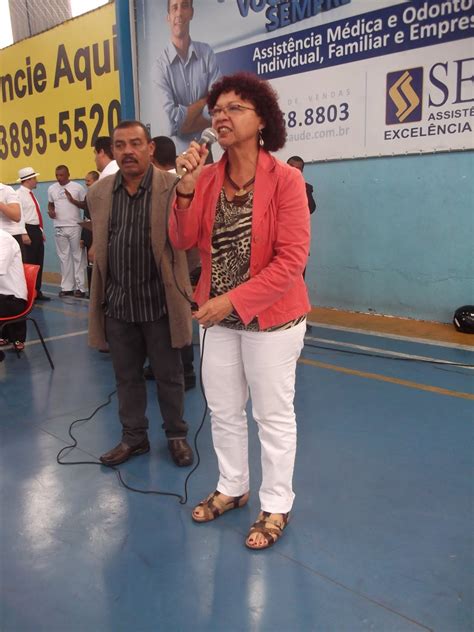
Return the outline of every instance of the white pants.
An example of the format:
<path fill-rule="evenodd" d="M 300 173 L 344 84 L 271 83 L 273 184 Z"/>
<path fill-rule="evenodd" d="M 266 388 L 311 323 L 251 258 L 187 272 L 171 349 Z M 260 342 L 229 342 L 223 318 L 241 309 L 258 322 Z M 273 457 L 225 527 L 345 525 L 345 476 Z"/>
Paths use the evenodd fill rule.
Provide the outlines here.
<path fill-rule="evenodd" d="M 296 424 L 294 405 L 296 363 L 303 347 L 306 325 L 306 321 L 286 330 L 270 332 L 239 331 L 217 326 L 207 329 L 204 343 L 203 382 L 210 411 L 213 443 L 217 455 L 220 475 L 217 490 L 228 496 L 239 496 L 249 491 L 248 441 L 246 407 L 250 389 L 253 416 L 257 424 L 261 448 L 262 482 L 259 495 L 262 510 L 274 513 L 285 513 L 291 510 L 294 498 L 292 483 L 296 446 Z M 201 327 L 201 350 L 204 331 Z"/>
<path fill-rule="evenodd" d="M 80 239 L 82 230 L 80 226 L 55 227 L 55 240 L 57 253 L 60 261 L 61 271 L 61 289 L 64 291 L 70 291 L 76 289 L 81 291 L 85 291 L 85 270 L 87 264 L 85 250 L 80 247 Z"/>

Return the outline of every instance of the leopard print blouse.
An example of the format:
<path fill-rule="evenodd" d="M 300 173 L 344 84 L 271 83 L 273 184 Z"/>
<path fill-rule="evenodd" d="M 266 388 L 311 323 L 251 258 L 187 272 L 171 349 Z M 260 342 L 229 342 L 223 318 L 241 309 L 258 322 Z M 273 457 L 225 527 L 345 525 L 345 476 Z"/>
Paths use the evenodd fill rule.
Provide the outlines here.
<path fill-rule="evenodd" d="M 210 297 L 215 297 L 223 294 L 242 284 L 249 279 L 253 197 L 253 190 L 237 199 L 228 202 L 224 189 L 222 189 L 218 199 L 211 246 L 212 268 Z M 260 331 L 256 316 L 248 325 L 244 325 L 237 313 L 234 309 L 219 325 L 233 329 L 253 331 Z M 264 331 L 273 331 L 289 328 L 305 320 L 305 314 L 287 323 L 269 328 Z"/>

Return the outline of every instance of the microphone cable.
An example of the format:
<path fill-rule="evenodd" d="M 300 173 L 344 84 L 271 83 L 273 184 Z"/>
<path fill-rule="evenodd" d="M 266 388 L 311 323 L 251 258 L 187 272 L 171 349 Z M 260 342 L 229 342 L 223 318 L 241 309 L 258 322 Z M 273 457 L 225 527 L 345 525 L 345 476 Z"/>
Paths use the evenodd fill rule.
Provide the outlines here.
<path fill-rule="evenodd" d="M 107 400 L 101 404 L 87 417 L 74 420 L 70 425 L 68 429 L 68 433 L 73 443 L 63 447 L 56 456 L 56 460 L 59 465 L 69 466 L 70 465 L 95 465 L 105 467 L 115 471 L 120 484 L 125 488 L 133 492 L 145 494 L 174 497 L 178 499 L 180 504 L 185 505 L 188 499 L 188 487 L 189 479 L 199 466 L 201 461 L 198 446 L 198 437 L 203 427 L 206 417 L 208 409 L 208 404 L 204 389 L 202 378 L 202 370 L 204 354 L 205 341 L 207 330 L 204 329 L 201 348 L 200 373 L 200 384 L 201 390 L 204 400 L 205 406 L 200 424 L 195 434 L 193 443 L 196 456 L 196 463 L 192 469 L 187 475 L 184 482 L 184 494 L 173 492 L 157 490 L 147 490 L 138 488 L 131 485 L 126 482 L 123 477 L 119 467 L 112 465 L 106 465 L 99 461 L 86 460 L 76 461 L 66 461 L 62 460 L 62 456 L 66 451 L 70 452 L 79 446 L 76 437 L 72 434 L 72 429 L 77 423 L 90 421 L 95 416 L 97 412 L 111 403 L 113 395 L 116 394 L 116 389 L 107 395 Z"/>
<path fill-rule="evenodd" d="M 108 466 L 99 461 L 62 461 L 62 456 L 67 450 L 71 451 L 78 447 L 78 442 L 71 430 L 77 423 L 91 421 L 97 412 L 111 403 L 113 397 L 116 393 L 116 389 L 107 395 L 107 401 L 101 404 L 87 417 L 74 420 L 69 426 L 68 433 L 73 443 L 63 447 L 56 456 L 57 463 L 61 465 L 97 465 L 114 470 L 121 485 L 130 491 L 138 493 L 174 497 L 178 499 L 180 504 L 185 505 L 188 499 L 188 488 L 189 480 L 199 466 L 201 461 L 198 445 L 198 438 L 205 421 L 208 409 L 208 404 L 202 378 L 202 371 L 207 330 L 204 328 L 201 345 L 200 372 L 200 384 L 205 406 L 200 424 L 195 434 L 193 443 L 196 456 L 196 463 L 192 469 L 187 475 L 184 482 L 184 494 L 157 490 L 146 490 L 131 486 L 124 479 L 118 466 Z M 417 362 L 436 366 L 445 365 L 466 368 L 473 368 L 473 365 L 441 360 L 416 358 L 404 358 L 377 353 L 368 353 L 325 346 L 305 341 L 305 345 L 310 348 L 352 355 L 409 362 Z"/>

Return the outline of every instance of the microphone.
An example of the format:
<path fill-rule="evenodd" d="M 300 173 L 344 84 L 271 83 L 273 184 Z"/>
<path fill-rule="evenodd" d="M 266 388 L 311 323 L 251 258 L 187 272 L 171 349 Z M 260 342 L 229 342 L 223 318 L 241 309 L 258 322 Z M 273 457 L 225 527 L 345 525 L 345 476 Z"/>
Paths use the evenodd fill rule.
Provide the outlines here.
<path fill-rule="evenodd" d="M 196 141 L 199 145 L 206 144 L 208 147 L 214 143 L 218 140 L 217 133 L 212 127 L 208 127 L 202 131 L 200 138 Z"/>
<path fill-rule="evenodd" d="M 208 127 L 203 130 L 200 137 L 196 142 L 200 145 L 206 144 L 208 148 L 214 143 L 218 140 L 217 133 L 212 127 Z M 177 174 L 177 182 L 187 173 L 187 170 L 184 166 L 182 169 L 182 173 Z"/>

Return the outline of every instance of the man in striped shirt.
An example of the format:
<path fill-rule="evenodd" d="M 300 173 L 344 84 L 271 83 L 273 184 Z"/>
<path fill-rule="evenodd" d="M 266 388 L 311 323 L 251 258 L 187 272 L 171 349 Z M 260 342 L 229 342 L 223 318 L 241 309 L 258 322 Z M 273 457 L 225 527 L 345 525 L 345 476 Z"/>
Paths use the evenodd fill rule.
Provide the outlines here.
<path fill-rule="evenodd" d="M 151 162 L 154 146 L 147 129 L 139 121 L 122 121 L 113 132 L 114 155 L 120 168 L 117 174 L 103 179 L 88 190 L 88 201 L 94 232 L 94 265 L 90 306 L 89 337 L 91 345 L 100 348 L 108 342 L 116 378 L 122 434 L 122 442 L 99 458 L 105 465 L 118 465 L 133 456 L 147 453 L 150 448 L 147 434 L 148 422 L 146 415 L 146 385 L 143 373 L 143 366 L 146 356 L 150 360 L 158 387 L 158 400 L 171 456 L 178 466 L 192 465 L 193 453 L 186 439 L 188 425 L 183 419 L 184 401 L 184 380 L 180 349 L 191 342 L 191 311 L 188 297 L 191 291 L 185 253 L 172 248 L 167 238 L 167 206 L 173 191 L 174 175 L 153 168 Z"/>

